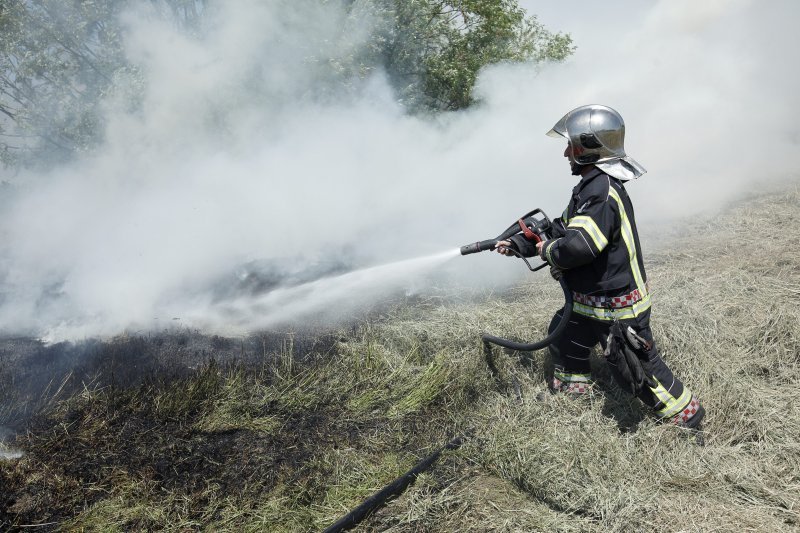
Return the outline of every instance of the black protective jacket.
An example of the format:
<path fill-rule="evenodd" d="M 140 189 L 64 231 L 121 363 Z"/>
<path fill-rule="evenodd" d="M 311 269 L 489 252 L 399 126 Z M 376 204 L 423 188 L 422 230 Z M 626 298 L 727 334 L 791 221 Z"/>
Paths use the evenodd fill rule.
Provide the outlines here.
<path fill-rule="evenodd" d="M 634 319 L 638 322 L 646 320 L 649 314 L 650 298 L 634 216 L 633 206 L 621 181 L 606 174 L 595 167 L 574 188 L 570 202 L 562 216 L 553 221 L 553 238 L 544 243 L 542 256 L 550 265 L 562 270 L 575 299 L 573 311 L 596 320 Z M 511 239 L 525 256 L 535 255 L 535 246 L 520 234 Z"/>

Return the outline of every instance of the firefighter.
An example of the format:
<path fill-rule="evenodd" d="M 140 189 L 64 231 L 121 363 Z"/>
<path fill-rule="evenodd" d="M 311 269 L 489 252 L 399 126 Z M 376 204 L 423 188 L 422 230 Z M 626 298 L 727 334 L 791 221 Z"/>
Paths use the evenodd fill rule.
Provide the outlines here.
<path fill-rule="evenodd" d="M 553 238 L 536 244 L 520 235 L 499 243 L 496 249 L 504 255 L 512 255 L 511 248 L 528 257 L 538 255 L 550 265 L 554 277 L 564 276 L 574 298 L 572 316 L 562 336 L 549 347 L 555 371 L 547 383 L 552 393 L 584 394 L 590 389 L 590 353 L 599 342 L 616 382 L 654 410 L 656 418 L 696 430 L 704 415 L 704 410 L 693 393 L 672 372 L 659 355 L 649 325 L 651 301 L 632 204 L 623 183 L 639 177 L 647 171 L 624 152 L 624 121 L 615 110 L 603 105 L 586 105 L 574 109 L 561 118 L 547 134 L 568 141 L 564 154 L 569 161 L 573 175 L 580 177 L 566 210 L 553 223 Z M 560 320 L 563 309 L 556 313 L 550 325 L 551 332 Z"/>

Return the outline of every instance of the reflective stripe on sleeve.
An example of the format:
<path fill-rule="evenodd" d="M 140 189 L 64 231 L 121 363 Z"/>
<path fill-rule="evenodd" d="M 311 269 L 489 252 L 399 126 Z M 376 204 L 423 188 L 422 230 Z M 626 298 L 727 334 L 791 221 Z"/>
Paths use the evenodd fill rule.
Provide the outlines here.
<path fill-rule="evenodd" d="M 544 254 L 547 262 L 551 265 L 558 266 L 554 261 L 552 257 L 551 253 L 553 246 L 560 239 L 556 239 L 545 243 L 545 250 Z"/>
<path fill-rule="evenodd" d="M 584 229 L 591 238 L 595 245 L 598 251 L 602 251 L 608 244 L 608 241 L 593 219 L 588 216 L 583 215 L 574 217 L 570 221 L 568 227 L 575 229 L 579 228 Z"/>

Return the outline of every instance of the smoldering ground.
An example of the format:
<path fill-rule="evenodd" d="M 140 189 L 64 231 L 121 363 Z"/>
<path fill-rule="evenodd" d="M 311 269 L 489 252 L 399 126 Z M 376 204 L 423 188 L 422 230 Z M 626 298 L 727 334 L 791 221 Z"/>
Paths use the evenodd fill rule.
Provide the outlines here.
<path fill-rule="evenodd" d="M 715 211 L 733 197 L 787 175 L 797 159 L 798 123 L 792 101 L 799 88 L 796 70 L 786 68 L 798 8 L 792 2 L 710 2 L 699 8 L 690 2 L 661 2 L 645 7 L 609 7 L 594 25 L 589 14 L 560 16 L 574 27 L 579 48 L 567 63 L 546 66 L 500 65 L 486 70 L 477 84 L 481 103 L 468 111 L 430 117 L 407 114 L 383 72 L 377 70 L 340 88 L 323 65 L 368 52 L 368 38 L 381 22 L 367 10 L 350 16 L 336 4 L 231 2 L 216 6 L 207 26 L 194 36 L 180 32 L 139 5 L 126 14 L 125 52 L 145 77 L 141 106 L 133 113 L 122 97 L 126 79 L 106 98 L 106 141 L 100 150 L 50 172 L 5 177 L 12 183 L 0 220 L 3 234 L 1 319 L 5 333 L 24 333 L 57 340 L 162 328 L 175 317 L 184 325 L 224 331 L 233 323 L 242 330 L 267 326 L 266 316 L 294 319 L 311 310 L 383 298 L 388 290 L 425 290 L 425 269 L 391 278 L 361 291 L 357 285 L 331 299 L 314 300 L 319 293 L 298 294 L 292 308 L 268 306 L 267 290 L 281 285 L 282 272 L 299 283 L 352 270 L 432 254 L 496 234 L 520 214 L 538 205 L 556 217 L 571 189 L 560 144 L 542 135 L 566 110 L 588 102 L 604 103 L 618 109 L 627 120 L 627 151 L 651 172 L 629 187 L 642 222 Z M 524 271 L 496 257 L 473 257 L 450 264 L 447 273 L 488 285 L 515 282 Z M 262 265 L 279 265 L 276 281 L 240 290 L 243 279 L 274 274 Z"/>
<path fill-rule="evenodd" d="M 271 311 L 258 303 L 286 283 L 298 290 L 320 276 L 333 279 L 359 268 L 427 255 L 494 234 L 534 205 L 558 215 L 572 185 L 556 142 L 541 136 L 565 110 L 592 100 L 616 106 L 628 120 L 628 151 L 651 171 L 630 187 L 642 232 L 657 218 L 711 213 L 732 197 L 787 175 L 794 162 L 793 71 L 784 68 L 795 7 L 786 3 L 662 3 L 628 15 L 603 6 L 614 26 L 599 26 L 568 64 L 532 69 L 501 65 L 480 78 L 481 106 L 434 120 L 407 115 L 379 71 L 344 94 L 313 95 L 313 60 L 280 51 L 302 42 L 307 21 L 315 44 L 326 40 L 327 16 L 296 11 L 303 24 L 263 24 L 261 31 L 300 31 L 296 40 L 264 36 L 232 5 L 203 41 L 187 37 L 140 14 L 129 15 L 129 53 L 147 67 L 148 87 L 140 114 L 123 112 L 109 96 L 106 150 L 51 173 L 17 176 L 2 211 L 3 325 L 9 331 L 26 331 L 54 340 L 163 326 L 174 318 L 219 327 L 257 325 Z M 598 404 L 518 409 L 515 396 L 498 395 L 474 346 L 478 327 L 524 337 L 532 330 L 530 301 L 541 303 L 538 320 L 558 303 L 554 285 L 528 285 L 514 303 L 460 317 L 461 310 L 436 308 L 422 320 L 388 324 L 378 336 L 358 331 L 314 372 L 284 372 L 284 381 L 268 376 L 254 383 L 214 369 L 168 387 L 93 387 L 92 375 L 134 382 L 144 374 L 182 371 L 211 355 L 261 359 L 262 353 L 281 350 L 286 336 L 210 337 L 189 330 L 69 344 L 21 340 L 4 354 L 35 362 L 22 376 L 57 391 L 71 370 L 78 395 L 40 433 L 30 432 L 19 464 L 3 470 L 0 523 L 40 525 L 88 510 L 86 522 L 128 528 L 203 527 L 212 508 L 223 512 L 220 529 L 244 522 L 234 516 L 319 530 L 401 470 L 396 449 L 417 456 L 466 412 L 488 438 L 466 456 L 470 473 L 478 464 L 516 491 L 507 504 L 468 482 L 453 489 L 433 475 L 411 499 L 398 502 L 380 524 L 410 528 L 464 529 L 464 523 L 520 524 L 517 529 L 532 529 L 528 505 L 554 501 L 538 526 L 579 530 L 644 529 L 705 517 L 710 527 L 780 528 L 797 524 L 795 420 L 785 393 L 797 355 L 793 308 L 783 296 L 797 287 L 791 257 L 772 263 L 746 248 L 730 256 L 724 240 L 745 235 L 746 208 L 706 240 L 661 259 L 659 340 L 710 407 L 711 456 L 681 445 L 666 428 L 646 427 L 631 438 L 619 436 Z M 778 228 L 762 252 L 771 258 L 791 250 L 794 193 L 759 208 L 758 232 Z M 511 281 L 519 264 L 485 254 L 450 262 L 448 271 Z M 283 76 L 267 99 L 248 99 L 246 68 L 261 54 L 273 62 L 264 77 Z M 520 379 L 527 398 L 541 391 L 541 372 L 520 372 L 511 360 L 502 370 Z M 379 295 L 359 285 L 343 298 L 373 300 Z M 543 453 L 547 462 L 575 475 L 542 475 Z M 236 497 L 242 485 L 254 486 L 252 501 Z M 294 354 L 324 353 L 324 347 L 295 347 Z M 626 399 L 609 393 L 608 404 L 626 409 Z M 589 11 L 571 2 L 571 19 Z M 18 378 L 11 392 L 31 395 Z M 426 282 L 419 273 L 412 281 L 424 290 Z M 377 340 L 396 349 L 375 351 Z M 395 286 L 411 290 L 407 276 Z M 557 423 L 564 432 L 541 431 Z M 320 423 L 320 405 L 331 410 Z M 214 69 L 234 73 L 225 81 Z M 203 399 L 197 409 L 186 396 Z"/>

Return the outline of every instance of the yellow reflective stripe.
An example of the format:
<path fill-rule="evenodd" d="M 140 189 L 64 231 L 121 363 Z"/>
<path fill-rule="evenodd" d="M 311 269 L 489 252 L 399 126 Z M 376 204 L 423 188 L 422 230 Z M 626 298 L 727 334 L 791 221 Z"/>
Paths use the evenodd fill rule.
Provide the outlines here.
<path fill-rule="evenodd" d="M 617 202 L 621 218 L 621 233 L 629 254 L 630 262 L 630 266 L 638 289 L 643 296 L 648 294 L 647 289 L 642 276 L 637 257 L 636 245 L 631 224 L 628 218 L 621 198 L 613 186 L 609 185 L 609 195 Z"/>
<path fill-rule="evenodd" d="M 684 386 L 683 392 L 679 398 L 673 397 L 655 377 L 653 378 L 656 383 L 656 387 L 648 387 L 663 405 L 662 408 L 656 411 L 656 415 L 662 418 L 669 418 L 677 414 L 687 406 L 691 400 L 692 395 L 688 387 Z"/>
<path fill-rule="evenodd" d="M 639 301 L 630 306 L 619 308 L 607 308 L 595 307 L 575 302 L 573 304 L 573 311 L 584 316 L 601 320 L 609 321 L 634 318 L 651 308 L 650 294 L 647 294 Z"/>
<path fill-rule="evenodd" d="M 545 256 L 548 263 L 555 266 L 555 263 L 551 255 L 551 251 L 553 246 L 559 239 L 555 239 L 546 243 L 545 250 Z"/>
<path fill-rule="evenodd" d="M 656 383 L 656 388 L 648 387 L 651 391 L 656 397 L 665 407 L 675 401 L 675 398 L 671 395 L 668 392 L 658 380 L 654 376 L 653 378 Z"/>
<path fill-rule="evenodd" d="M 589 382 L 591 378 L 591 374 L 585 374 L 567 373 L 563 371 L 555 369 L 554 372 L 554 377 L 558 379 L 563 382 L 570 382 L 574 383 L 579 382 Z"/>
<path fill-rule="evenodd" d="M 569 223 L 568 227 L 573 228 L 583 228 L 592 239 L 598 251 L 602 250 L 608 245 L 608 241 L 593 219 L 589 216 L 581 215 L 573 218 Z"/>
<path fill-rule="evenodd" d="M 566 226 L 569 224 L 568 209 L 567 207 L 563 212 L 561 216 L 562 220 Z"/>

